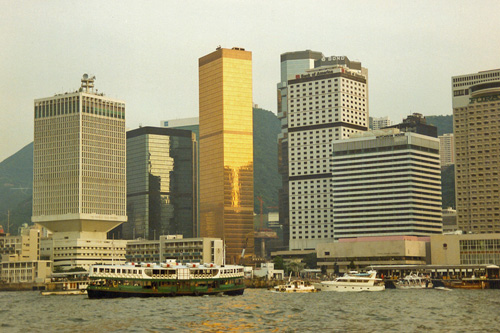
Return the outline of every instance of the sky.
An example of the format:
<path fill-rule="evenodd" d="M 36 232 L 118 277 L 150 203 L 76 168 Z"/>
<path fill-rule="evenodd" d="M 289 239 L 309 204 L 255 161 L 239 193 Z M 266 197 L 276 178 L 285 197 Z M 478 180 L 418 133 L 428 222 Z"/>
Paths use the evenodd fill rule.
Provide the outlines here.
<path fill-rule="evenodd" d="M 159 126 L 161 120 L 198 116 L 198 58 L 214 51 L 220 44 L 223 48 L 242 47 L 253 53 L 253 101 L 261 107 L 276 113 L 276 85 L 280 78 L 280 54 L 308 49 L 321 52 L 326 56 L 346 56 L 361 63 L 369 72 L 369 112 L 372 117 L 388 116 L 397 123 L 413 112 L 429 115 L 451 115 L 451 77 L 480 71 L 500 68 L 500 1 L 423 0 L 377 1 L 256 0 L 140 1 L 135 0 L 107 1 L 22 1 L 0 0 L 0 162 L 33 141 L 33 100 L 78 90 L 83 73 L 96 76 L 95 87 L 107 96 L 126 102 L 126 127 L 132 129 L 141 126 Z"/>

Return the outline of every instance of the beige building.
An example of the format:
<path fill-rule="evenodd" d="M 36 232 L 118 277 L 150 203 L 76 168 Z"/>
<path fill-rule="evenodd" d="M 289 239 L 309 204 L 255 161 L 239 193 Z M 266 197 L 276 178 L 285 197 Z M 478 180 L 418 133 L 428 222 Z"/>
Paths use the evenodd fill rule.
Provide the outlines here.
<path fill-rule="evenodd" d="M 348 270 L 351 262 L 357 267 L 363 269 L 367 266 L 372 265 L 420 265 L 430 263 L 430 257 L 428 257 L 426 248 L 430 237 L 401 236 L 387 236 L 385 237 L 365 237 L 346 239 L 342 239 L 337 242 L 325 243 L 318 244 L 317 249 L 318 266 L 326 266 L 327 273 L 333 273 L 336 265 L 341 273 Z"/>
<path fill-rule="evenodd" d="M 500 182 L 498 166 L 500 162 L 500 69 L 452 77 L 454 129 L 456 155 L 455 160 L 455 171 L 456 203 L 458 227 L 465 232 L 480 233 L 500 233 Z"/>
<path fill-rule="evenodd" d="M 18 236 L 4 235 L 6 236 L 0 236 L 0 257 L 2 262 L 9 261 L 17 261 L 36 260 L 40 259 L 39 247 L 40 243 L 40 229 L 34 227 L 28 228 L 26 225 L 22 227 Z"/>
<path fill-rule="evenodd" d="M 438 137 L 440 142 L 439 147 L 440 151 L 440 155 L 441 167 L 446 167 L 455 163 L 455 154 L 454 137 L 453 133 L 447 133 Z"/>
<path fill-rule="evenodd" d="M 460 234 L 458 235 L 434 235 L 430 236 L 431 261 L 433 265 L 482 265 L 489 264 L 500 265 L 500 234 Z"/>
<path fill-rule="evenodd" d="M 178 262 L 183 264 L 188 263 L 214 263 L 221 266 L 224 262 L 223 258 L 224 254 L 223 243 L 221 239 L 211 238 L 183 238 L 182 235 L 164 235 L 158 240 L 134 240 L 128 241 L 126 251 L 126 257 L 129 262 L 164 262 L 168 259 L 174 259 Z"/>
<path fill-rule="evenodd" d="M 26 225 L 22 227 L 18 236 L 9 236 L 11 235 L 0 236 L 0 254 L 1 258 L 0 269 L 0 281 L 7 283 L 23 283 L 44 282 L 45 278 L 49 276 L 52 270 L 52 262 L 47 260 L 40 260 L 40 228 L 32 227 L 27 227 Z"/>
<path fill-rule="evenodd" d="M 224 49 L 219 47 L 217 50 L 199 59 L 199 142 L 200 179 L 199 183 L 200 199 L 200 231 L 202 237 L 219 238 L 225 240 L 228 262 L 238 262 L 242 256 L 250 256 L 254 253 L 253 224 L 254 203 L 253 190 L 253 122 L 252 99 L 252 53 L 240 48 Z"/>
<path fill-rule="evenodd" d="M 112 253 L 114 246 L 107 246 L 106 233 L 127 220 L 126 213 L 125 136 L 125 102 L 109 98 L 94 90 L 94 78 L 85 74 L 81 80 L 81 88 L 77 91 L 34 100 L 34 111 L 33 214 L 32 221 L 52 231 L 54 266 L 69 268 L 80 263 L 85 268 L 95 262 L 95 258 L 84 251 L 74 251 L 81 246 L 88 248 L 84 243 L 91 242 L 92 251 L 105 254 L 110 258 L 116 256 Z"/>

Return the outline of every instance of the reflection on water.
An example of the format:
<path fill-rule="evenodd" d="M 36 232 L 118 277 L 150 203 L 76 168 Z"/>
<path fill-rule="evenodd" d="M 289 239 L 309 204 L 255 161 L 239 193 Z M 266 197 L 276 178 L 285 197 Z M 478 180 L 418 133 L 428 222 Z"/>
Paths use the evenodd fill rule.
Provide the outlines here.
<path fill-rule="evenodd" d="M 324 292 L 309 294 L 287 294 L 273 293 L 263 289 L 247 289 L 242 297 L 218 297 L 214 296 L 143 299 L 138 298 L 126 299 L 90 300 L 85 296 L 40 296 L 38 292 L 2 292 L 0 299 L 0 332 L 16 332 L 20 331 L 37 332 L 57 331 L 66 332 L 111 331 L 156 332 L 171 331 L 215 332 L 219 331 L 256 332 L 377 331 L 474 331 L 498 332 L 500 320 L 500 290 L 455 290 L 448 292 L 433 290 L 387 290 L 383 292 L 363 293 L 344 293 Z"/>

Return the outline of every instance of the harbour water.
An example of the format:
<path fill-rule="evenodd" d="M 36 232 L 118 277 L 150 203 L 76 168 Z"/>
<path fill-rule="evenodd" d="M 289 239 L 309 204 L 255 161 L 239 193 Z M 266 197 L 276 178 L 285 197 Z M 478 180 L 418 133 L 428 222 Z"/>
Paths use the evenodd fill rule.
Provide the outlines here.
<path fill-rule="evenodd" d="M 450 291 L 426 290 L 386 290 L 382 292 L 345 293 L 323 292 L 308 294 L 281 294 L 262 289 L 246 289 L 244 295 L 235 297 L 223 296 L 160 298 L 142 298 L 90 300 L 85 296 L 42 296 L 37 292 L 0 292 L 0 332 L 162 332 L 166 331 L 183 332 L 357 332 L 376 332 L 380 331 L 411 332 L 431 331 L 442 332 L 500 332 L 500 290 L 454 290 Z"/>

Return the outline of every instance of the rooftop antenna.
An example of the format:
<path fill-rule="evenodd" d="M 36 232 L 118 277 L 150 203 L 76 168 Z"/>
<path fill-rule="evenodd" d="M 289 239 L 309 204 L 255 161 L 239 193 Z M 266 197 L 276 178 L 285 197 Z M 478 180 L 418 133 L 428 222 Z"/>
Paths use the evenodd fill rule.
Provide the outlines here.
<path fill-rule="evenodd" d="M 93 93 L 94 87 L 95 76 L 89 77 L 89 75 L 85 73 L 82 78 L 81 81 L 81 91 L 83 92 L 90 93 L 88 92 Z"/>

